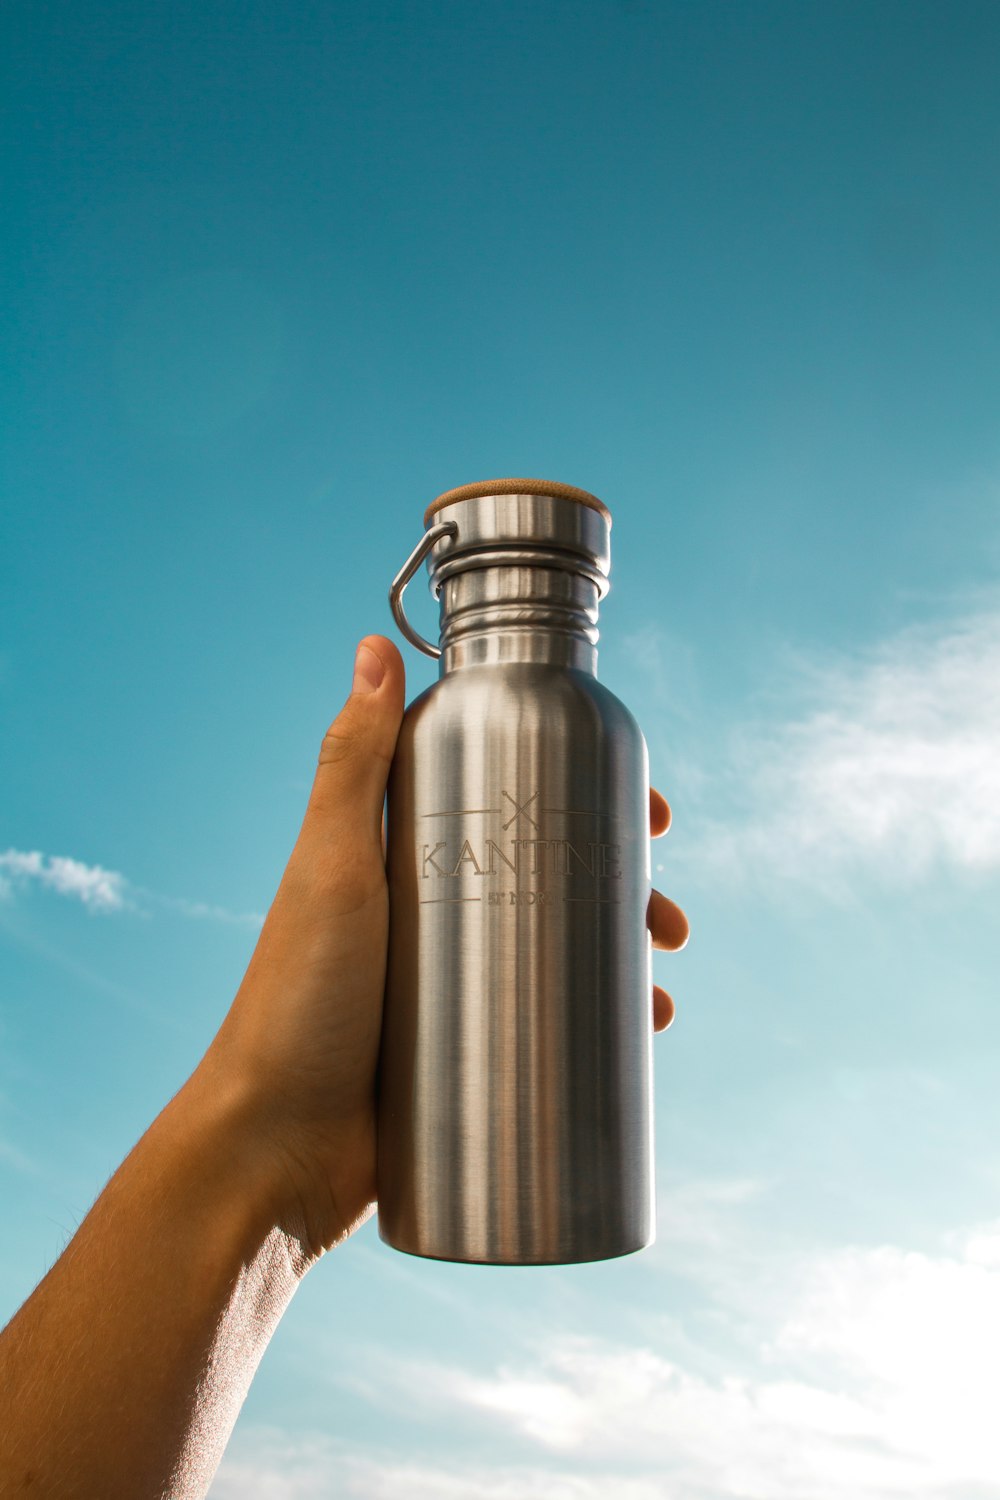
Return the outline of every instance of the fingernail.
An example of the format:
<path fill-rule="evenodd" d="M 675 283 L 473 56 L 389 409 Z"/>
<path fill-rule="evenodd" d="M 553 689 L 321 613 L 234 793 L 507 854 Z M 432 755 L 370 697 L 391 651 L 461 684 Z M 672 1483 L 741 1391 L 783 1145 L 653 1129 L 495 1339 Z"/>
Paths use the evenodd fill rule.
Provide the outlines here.
<path fill-rule="evenodd" d="M 381 658 L 364 644 L 360 644 L 356 652 L 352 692 L 358 694 L 368 693 L 377 689 L 383 680 L 385 668 Z"/>

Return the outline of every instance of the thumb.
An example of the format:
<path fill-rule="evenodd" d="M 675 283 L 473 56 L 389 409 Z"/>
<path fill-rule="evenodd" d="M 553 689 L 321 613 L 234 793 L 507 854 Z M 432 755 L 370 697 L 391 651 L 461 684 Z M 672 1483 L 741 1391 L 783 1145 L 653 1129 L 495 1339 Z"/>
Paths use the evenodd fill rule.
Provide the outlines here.
<path fill-rule="evenodd" d="M 400 652 L 390 640 L 377 634 L 364 637 L 357 647 L 351 693 L 323 740 L 308 809 L 311 817 L 328 818 L 334 815 L 340 823 L 357 819 L 379 830 L 387 778 L 403 714 L 405 691 L 405 670 Z"/>

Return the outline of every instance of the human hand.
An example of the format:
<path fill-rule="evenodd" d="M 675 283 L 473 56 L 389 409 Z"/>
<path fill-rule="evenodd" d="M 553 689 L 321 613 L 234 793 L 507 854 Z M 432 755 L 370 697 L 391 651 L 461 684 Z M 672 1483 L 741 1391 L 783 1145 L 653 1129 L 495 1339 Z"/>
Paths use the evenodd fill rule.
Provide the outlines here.
<path fill-rule="evenodd" d="M 382 814 L 386 782 L 404 709 L 405 673 L 399 649 L 383 636 L 367 636 L 359 645 L 352 693 L 325 737 L 303 825 L 238 994 L 199 1071 L 226 1087 L 238 1080 L 262 1144 L 287 1184 L 291 1216 L 302 1224 L 307 1250 L 315 1256 L 345 1238 L 374 1210 L 376 1190 L 376 1078 L 386 966 L 389 910 L 383 847 Z M 687 941 L 688 923 L 681 909 L 654 890 L 646 914 L 654 948 L 676 951 Z M 652 1025 L 662 1031 L 673 1018 L 673 1000 L 657 985 L 652 995 Z M 650 795 L 651 833 L 660 837 L 669 827 L 671 810 L 655 790 Z"/>

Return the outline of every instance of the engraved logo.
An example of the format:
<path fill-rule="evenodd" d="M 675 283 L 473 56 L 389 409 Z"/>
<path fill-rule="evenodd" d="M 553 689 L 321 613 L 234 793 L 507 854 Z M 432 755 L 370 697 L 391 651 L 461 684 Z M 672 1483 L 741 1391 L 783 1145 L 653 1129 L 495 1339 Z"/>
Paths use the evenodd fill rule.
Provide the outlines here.
<path fill-rule="evenodd" d="M 537 788 L 526 795 L 500 788 L 500 806 L 443 810 L 422 815 L 425 820 L 443 820 L 435 838 L 418 843 L 418 869 L 422 904 L 484 901 L 491 906 L 546 906 L 554 900 L 615 903 L 619 900 L 614 882 L 622 879 L 620 843 L 587 836 L 607 816 L 591 810 L 541 807 Z M 569 838 L 565 826 L 556 834 L 553 820 L 588 820 Z M 491 837 L 486 831 L 489 818 L 496 820 Z M 475 820 L 470 826 L 460 820 Z"/>

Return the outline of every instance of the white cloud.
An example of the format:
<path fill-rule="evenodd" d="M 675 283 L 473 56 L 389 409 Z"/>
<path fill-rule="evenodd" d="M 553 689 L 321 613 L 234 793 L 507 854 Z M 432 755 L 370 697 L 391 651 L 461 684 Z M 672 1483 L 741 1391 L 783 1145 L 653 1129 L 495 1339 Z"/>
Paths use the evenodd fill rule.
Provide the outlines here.
<path fill-rule="evenodd" d="M 633 1341 L 554 1330 L 509 1336 L 503 1357 L 486 1364 L 408 1358 L 397 1349 L 351 1355 L 335 1384 L 372 1403 L 386 1439 L 371 1447 L 346 1438 L 239 1427 L 211 1492 L 212 1500 L 397 1500 L 605 1500 L 610 1493 L 624 1500 L 976 1500 L 1000 1494 L 1000 1449 L 994 1416 L 1000 1404 L 1000 1220 L 974 1226 L 928 1248 L 882 1245 L 794 1251 L 755 1240 L 747 1218 L 765 1212 L 769 1185 L 746 1177 L 673 1184 L 671 1261 L 683 1247 L 709 1262 L 737 1259 L 740 1287 L 709 1267 L 686 1328 L 684 1307 L 659 1316 L 655 1285 L 645 1292 L 648 1314 Z M 715 1336 L 746 1325 L 725 1356 Z M 349 1431 L 348 1421 L 333 1417 L 334 1431 Z M 569 1321 L 586 1327 L 586 1312 Z"/>
<path fill-rule="evenodd" d="M 259 927 L 264 920 L 261 913 L 236 913 L 222 907 L 163 895 L 133 884 L 121 873 L 64 856 L 46 855 L 38 851 L 8 850 L 0 855 L 0 900 L 10 900 L 17 888 L 35 884 L 80 902 L 92 913 L 108 913 L 124 911 L 143 912 L 150 905 L 172 910 L 192 919 L 201 919 Z"/>
<path fill-rule="evenodd" d="M 751 726 L 734 740 L 725 777 L 730 786 L 731 815 L 697 832 L 701 856 L 715 872 L 750 875 L 761 871 L 822 880 L 850 868 L 866 867 L 899 881 L 922 877 L 938 865 L 985 873 L 1000 868 L 1000 611 L 983 611 L 940 629 L 910 628 L 858 658 L 798 664 L 790 677 L 804 690 L 808 709 L 775 724 Z"/>
<path fill-rule="evenodd" d="M 1000 1401 L 1000 1266 L 981 1261 L 985 1242 L 997 1244 L 997 1224 L 968 1236 L 950 1255 L 936 1256 L 887 1246 L 871 1250 L 846 1249 L 817 1261 L 797 1305 L 775 1339 L 774 1355 L 804 1356 L 816 1366 L 840 1370 L 865 1393 L 867 1408 L 876 1414 L 881 1443 L 916 1460 L 927 1479 L 943 1485 L 963 1479 L 1000 1484 L 1000 1446 L 995 1418 Z"/>
<path fill-rule="evenodd" d="M 37 851 L 25 852 L 9 849 L 0 855 L 0 870 L 6 872 L 7 896 L 14 885 L 29 882 L 34 882 L 81 902 L 93 912 L 108 912 L 120 910 L 128 905 L 125 895 L 126 880 L 120 873 L 63 856 L 47 856 Z"/>
<path fill-rule="evenodd" d="M 395 1411 L 418 1423 L 428 1443 L 436 1438 L 447 1461 L 407 1463 L 392 1455 L 375 1458 L 345 1444 L 324 1472 L 340 1493 L 369 1500 L 395 1495 L 527 1500 L 557 1495 L 588 1500 L 612 1493 L 643 1500 L 953 1500 L 1000 1493 L 1000 1451 L 995 1418 L 1000 1399 L 1000 1221 L 954 1235 L 934 1251 L 887 1245 L 788 1255 L 777 1271 L 735 1247 L 746 1284 L 728 1306 L 724 1277 L 705 1276 L 716 1298 L 691 1329 L 752 1319 L 754 1336 L 723 1358 L 712 1348 L 698 1353 L 653 1311 L 636 1342 L 559 1333 L 519 1345 L 491 1369 L 384 1354 L 363 1386 L 391 1423 Z M 739 1214 L 760 1192 L 749 1180 L 689 1185 L 690 1224 L 706 1258 L 726 1256 L 730 1249 L 718 1238 L 729 1210 L 729 1245 L 741 1238 Z M 291 1500 L 327 1493 L 305 1487 L 272 1491 Z M 218 1496 L 237 1495 L 236 1470 L 231 1470 Z M 485 1453 L 502 1453 L 503 1462 L 475 1460 Z M 259 1492 L 246 1483 L 240 1494 L 255 1500 Z"/>
<path fill-rule="evenodd" d="M 761 1346 L 757 1367 L 709 1377 L 692 1372 L 663 1350 L 586 1337 L 555 1339 L 486 1374 L 455 1366 L 386 1359 L 380 1388 L 383 1401 L 421 1419 L 422 1444 L 439 1448 L 441 1457 L 410 1457 L 319 1437 L 239 1432 L 211 1490 L 211 1500 L 323 1500 L 333 1493 L 361 1500 L 605 1500 L 610 1493 L 625 1500 L 968 1500 L 1000 1491 L 1000 1450 L 996 1441 L 1000 1276 L 963 1254 L 939 1257 L 886 1247 L 843 1250 L 804 1266 L 772 1342 Z"/>

